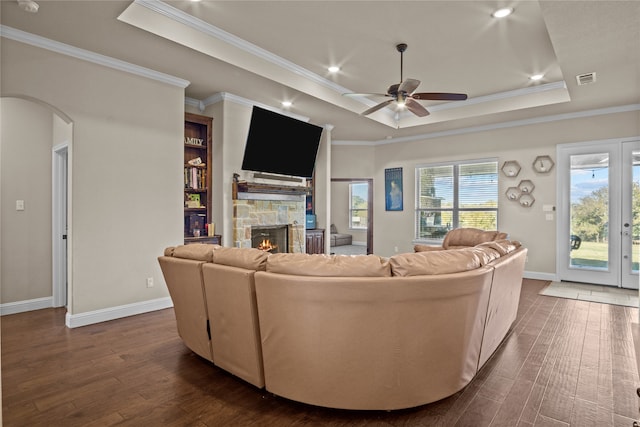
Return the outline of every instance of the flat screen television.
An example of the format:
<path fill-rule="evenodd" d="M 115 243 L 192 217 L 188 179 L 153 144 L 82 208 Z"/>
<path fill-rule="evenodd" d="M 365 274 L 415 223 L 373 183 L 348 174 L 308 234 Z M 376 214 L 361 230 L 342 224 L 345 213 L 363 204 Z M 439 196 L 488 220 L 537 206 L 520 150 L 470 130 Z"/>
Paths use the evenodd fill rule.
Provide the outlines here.
<path fill-rule="evenodd" d="M 306 178 L 312 178 L 317 153 L 323 128 L 309 123 L 258 107 L 254 106 L 252 112 L 242 165 L 242 170 L 270 173 Z"/>

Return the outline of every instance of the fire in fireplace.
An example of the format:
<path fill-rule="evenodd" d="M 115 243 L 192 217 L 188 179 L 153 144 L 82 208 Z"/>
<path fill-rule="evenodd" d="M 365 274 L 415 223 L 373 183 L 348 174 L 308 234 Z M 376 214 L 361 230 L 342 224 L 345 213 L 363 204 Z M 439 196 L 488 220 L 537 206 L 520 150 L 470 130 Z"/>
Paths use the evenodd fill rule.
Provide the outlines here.
<path fill-rule="evenodd" d="M 268 251 L 272 253 L 288 252 L 288 225 L 270 225 L 266 226 L 251 226 L 251 237 L 252 247 L 257 248 L 264 251 Z"/>

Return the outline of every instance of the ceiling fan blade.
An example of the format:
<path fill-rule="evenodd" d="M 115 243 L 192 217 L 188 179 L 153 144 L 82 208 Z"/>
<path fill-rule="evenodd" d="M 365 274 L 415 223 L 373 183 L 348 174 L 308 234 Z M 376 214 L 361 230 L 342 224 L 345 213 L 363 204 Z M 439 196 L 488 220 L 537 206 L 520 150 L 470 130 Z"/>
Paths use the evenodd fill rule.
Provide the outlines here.
<path fill-rule="evenodd" d="M 444 101 L 449 100 L 449 101 L 466 100 L 467 98 L 467 94 L 455 93 L 415 93 L 410 96 L 415 99 L 428 100 L 442 100 Z"/>
<path fill-rule="evenodd" d="M 402 82 L 398 88 L 398 92 L 404 92 L 408 94 L 410 94 L 420 85 L 420 81 L 415 79 L 407 79 Z"/>
<path fill-rule="evenodd" d="M 414 114 L 420 117 L 424 117 L 429 115 L 430 114 L 424 106 L 423 106 L 418 102 L 413 99 L 408 97 L 405 101 L 405 107 Z"/>
<path fill-rule="evenodd" d="M 387 97 L 391 95 L 380 93 L 343 93 L 342 96 L 353 97 L 365 97 L 372 96 L 383 97 Z"/>
<path fill-rule="evenodd" d="M 361 113 L 362 116 L 367 115 L 372 113 L 383 108 L 395 100 L 391 99 L 390 99 L 376 105 Z"/>

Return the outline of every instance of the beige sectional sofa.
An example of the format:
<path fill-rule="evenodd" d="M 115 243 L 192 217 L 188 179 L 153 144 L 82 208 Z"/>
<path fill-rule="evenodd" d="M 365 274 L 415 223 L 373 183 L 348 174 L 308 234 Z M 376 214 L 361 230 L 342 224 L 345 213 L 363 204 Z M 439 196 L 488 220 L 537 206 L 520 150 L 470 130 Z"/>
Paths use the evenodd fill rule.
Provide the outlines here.
<path fill-rule="evenodd" d="M 414 407 L 441 399 L 455 393 L 467 385 L 494 352 L 508 332 L 516 317 L 527 250 L 516 242 L 501 240 L 462 249 L 399 254 L 387 259 L 374 255 L 344 256 L 339 255 L 269 254 L 253 249 L 225 248 L 208 245 L 192 245 L 168 248 L 159 261 L 173 300 L 179 332 L 186 345 L 199 355 L 256 386 L 283 397 L 310 404 L 335 408 L 369 410 L 389 410 Z M 198 287 L 198 269 L 201 273 Z"/>

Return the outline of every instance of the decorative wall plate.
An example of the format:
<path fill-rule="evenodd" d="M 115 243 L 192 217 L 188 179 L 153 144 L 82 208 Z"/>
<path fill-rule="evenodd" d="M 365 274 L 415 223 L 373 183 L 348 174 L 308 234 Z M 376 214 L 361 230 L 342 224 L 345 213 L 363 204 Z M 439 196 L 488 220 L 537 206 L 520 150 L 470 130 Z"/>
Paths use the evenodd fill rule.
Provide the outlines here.
<path fill-rule="evenodd" d="M 522 194 L 518 201 L 522 207 L 530 207 L 534 204 L 535 200 L 535 198 L 530 194 Z"/>
<path fill-rule="evenodd" d="M 532 192 L 535 187 L 534 183 L 532 181 L 528 180 L 523 180 L 518 184 L 518 188 L 522 194 L 527 194 Z"/>
<path fill-rule="evenodd" d="M 516 201 L 520 198 L 521 194 L 521 191 L 516 187 L 510 187 L 506 190 L 505 194 L 508 200 L 512 201 Z"/>
<path fill-rule="evenodd" d="M 554 166 L 554 163 L 550 156 L 546 155 L 540 155 L 542 156 L 537 156 L 532 165 L 534 170 L 539 173 L 549 173 Z"/>
<path fill-rule="evenodd" d="M 521 167 L 517 161 L 513 160 L 509 161 L 505 161 L 501 169 L 504 175 L 508 177 L 516 177 L 519 173 L 521 169 Z"/>

